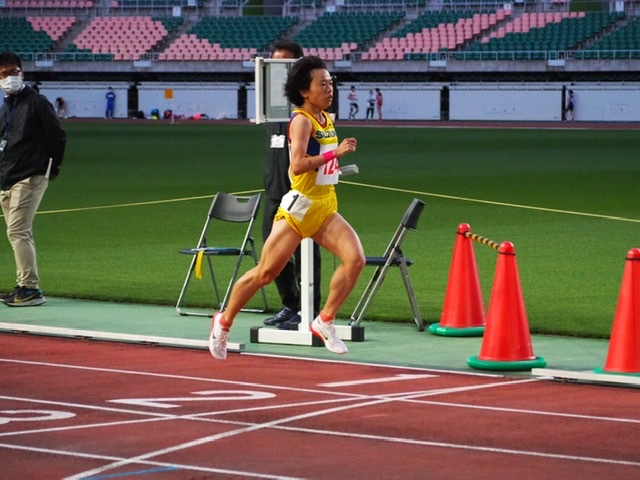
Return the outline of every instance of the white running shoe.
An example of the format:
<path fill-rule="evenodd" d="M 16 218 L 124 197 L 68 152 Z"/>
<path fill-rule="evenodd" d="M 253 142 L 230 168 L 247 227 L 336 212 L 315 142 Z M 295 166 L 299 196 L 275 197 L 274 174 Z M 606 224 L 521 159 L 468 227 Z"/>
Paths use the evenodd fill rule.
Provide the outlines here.
<path fill-rule="evenodd" d="M 226 359 L 227 353 L 227 344 L 229 336 L 229 331 L 222 330 L 221 321 L 223 317 L 223 312 L 218 312 L 213 316 L 211 332 L 210 333 L 208 342 L 209 350 L 212 356 L 218 360 L 222 360 Z"/>
<path fill-rule="evenodd" d="M 333 321 L 327 322 L 323 322 L 318 315 L 311 324 L 310 327 L 313 334 L 321 338 L 324 342 L 327 349 L 333 353 L 344 354 L 348 352 L 348 350 L 344 342 L 339 337 L 335 329 Z"/>

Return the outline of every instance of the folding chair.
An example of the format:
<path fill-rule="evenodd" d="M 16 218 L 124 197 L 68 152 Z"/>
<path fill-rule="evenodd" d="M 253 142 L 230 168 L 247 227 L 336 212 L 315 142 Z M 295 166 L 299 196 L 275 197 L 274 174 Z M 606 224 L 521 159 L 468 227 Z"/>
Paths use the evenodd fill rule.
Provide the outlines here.
<path fill-rule="evenodd" d="M 261 199 L 261 193 L 250 196 L 230 195 L 219 191 L 214 198 L 209 209 L 204 226 L 196 247 L 194 248 L 181 249 L 179 253 L 193 256 L 176 305 L 177 312 L 181 315 L 197 315 L 208 316 L 212 314 L 183 310 L 182 305 L 189 285 L 194 275 L 201 271 L 202 264 L 206 258 L 211 279 L 218 306 L 222 310 L 226 305 L 233 286 L 238 276 L 243 258 L 248 255 L 253 258 L 255 265 L 259 264 L 252 232 Z M 218 226 L 223 222 L 247 223 L 247 228 L 240 247 L 218 247 L 210 246 L 212 236 L 211 227 L 215 220 Z M 235 267 L 222 302 L 212 260 L 213 256 L 237 257 Z M 267 299 L 264 289 L 260 289 L 264 306 L 264 309 L 243 309 L 243 311 L 262 312 L 267 310 Z"/>
<path fill-rule="evenodd" d="M 418 221 L 425 204 L 420 199 L 414 199 L 404 214 L 401 222 L 391 240 L 383 256 L 379 257 L 366 257 L 366 265 L 376 267 L 375 271 L 353 312 L 349 324 L 353 326 L 359 325 L 362 319 L 384 279 L 390 267 L 399 267 L 416 323 L 420 332 L 424 330 L 424 324 L 415 296 L 408 269 L 414 263 L 410 258 L 405 257 L 400 247 L 403 240 L 409 230 L 416 230 Z"/>

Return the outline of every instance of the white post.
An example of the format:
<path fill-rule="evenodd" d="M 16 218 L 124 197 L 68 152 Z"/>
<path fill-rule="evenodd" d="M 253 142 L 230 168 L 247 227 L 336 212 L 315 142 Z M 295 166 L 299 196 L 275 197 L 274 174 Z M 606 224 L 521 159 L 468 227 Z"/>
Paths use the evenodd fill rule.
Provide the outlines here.
<path fill-rule="evenodd" d="M 297 331 L 306 332 L 310 332 L 310 323 L 314 320 L 313 316 L 314 286 L 313 282 L 314 278 L 313 240 L 309 238 L 304 238 L 301 243 L 301 322 Z"/>

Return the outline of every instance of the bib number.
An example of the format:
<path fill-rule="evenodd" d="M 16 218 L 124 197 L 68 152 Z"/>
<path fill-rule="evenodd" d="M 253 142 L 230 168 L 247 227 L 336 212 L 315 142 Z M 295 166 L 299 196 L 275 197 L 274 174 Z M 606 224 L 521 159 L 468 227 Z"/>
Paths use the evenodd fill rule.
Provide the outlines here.
<path fill-rule="evenodd" d="M 292 216 L 298 221 L 302 221 L 305 215 L 311 206 L 313 202 L 301 193 L 295 190 L 292 190 L 284 195 L 281 201 L 280 207 Z"/>
<path fill-rule="evenodd" d="M 339 179 L 339 163 L 337 157 L 323 164 L 323 167 L 319 168 L 316 179 L 316 185 L 333 185 L 338 183 Z"/>

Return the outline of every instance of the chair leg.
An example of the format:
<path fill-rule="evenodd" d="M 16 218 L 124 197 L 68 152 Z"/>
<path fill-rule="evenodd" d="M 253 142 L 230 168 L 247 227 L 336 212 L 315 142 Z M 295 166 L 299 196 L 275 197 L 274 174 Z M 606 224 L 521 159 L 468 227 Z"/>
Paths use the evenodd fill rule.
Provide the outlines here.
<path fill-rule="evenodd" d="M 416 300 L 414 291 L 410 277 L 408 267 L 404 259 L 402 257 L 400 268 L 403 280 L 405 287 L 413 313 L 415 321 L 419 331 L 422 332 L 425 328 L 423 320 Z"/>
<path fill-rule="evenodd" d="M 213 314 L 198 312 L 191 312 L 183 310 L 182 306 L 187 290 L 195 271 L 196 255 L 193 255 L 191 263 L 187 272 L 187 274 L 176 305 L 176 312 L 182 316 L 194 315 L 201 316 L 210 316 Z M 217 304 L 220 305 L 220 295 L 212 262 L 208 256 L 207 259 L 209 270 L 212 280 L 213 289 L 216 296 Z"/>
<path fill-rule="evenodd" d="M 217 305 L 220 306 L 221 304 L 220 298 L 220 294 L 217 282 L 213 265 L 213 263 L 210 258 L 210 257 L 207 256 L 207 260 L 211 277 L 214 291 L 216 296 Z"/>
<path fill-rule="evenodd" d="M 194 269 L 196 260 L 195 254 L 192 258 L 191 264 L 188 269 L 187 274 L 180 293 L 176 306 L 176 310 L 178 314 L 183 315 L 187 315 L 187 313 L 182 311 L 181 306 L 189 284 L 191 279 L 192 274 Z"/>
<path fill-rule="evenodd" d="M 356 306 L 349 322 L 349 326 L 358 326 L 372 301 L 375 294 L 381 285 L 385 277 L 388 270 L 388 265 L 381 266 L 377 267 L 366 288 Z"/>

